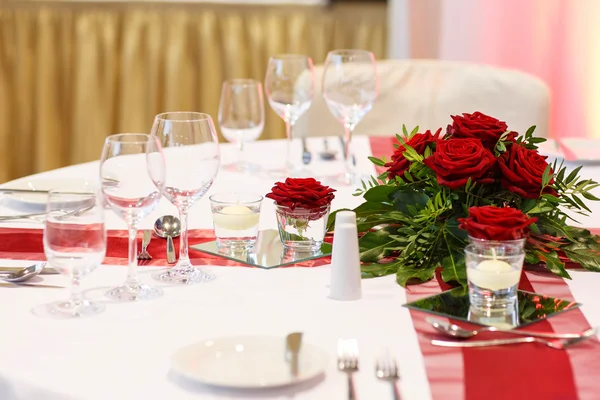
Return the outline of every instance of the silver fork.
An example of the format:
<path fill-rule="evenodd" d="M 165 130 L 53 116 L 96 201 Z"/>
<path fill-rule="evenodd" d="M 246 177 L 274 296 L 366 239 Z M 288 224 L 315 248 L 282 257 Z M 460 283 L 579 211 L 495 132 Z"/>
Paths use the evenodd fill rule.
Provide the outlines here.
<path fill-rule="evenodd" d="M 401 399 L 399 391 L 396 383 L 399 379 L 400 375 L 396 360 L 390 357 L 384 357 L 386 358 L 379 359 L 376 363 L 376 367 L 375 369 L 377 378 L 381 380 L 390 382 L 393 388 L 394 400 L 399 400 Z"/>
<path fill-rule="evenodd" d="M 358 347 L 356 339 L 340 339 L 338 342 L 338 359 L 337 364 L 340 371 L 347 374 L 348 384 L 348 400 L 355 400 L 357 399 L 353 381 L 353 374 L 359 370 L 358 353 Z"/>
<path fill-rule="evenodd" d="M 563 350 L 578 343 L 596 336 L 597 332 L 597 328 L 592 328 L 582 333 L 581 337 L 556 340 L 547 340 L 535 337 L 528 337 L 505 339 L 466 341 L 459 342 L 455 341 L 433 340 L 431 341 L 432 345 L 446 347 L 459 347 L 463 348 L 468 347 L 483 347 L 524 343 L 531 343 L 535 342 L 543 344 L 551 348 L 559 350 Z"/>

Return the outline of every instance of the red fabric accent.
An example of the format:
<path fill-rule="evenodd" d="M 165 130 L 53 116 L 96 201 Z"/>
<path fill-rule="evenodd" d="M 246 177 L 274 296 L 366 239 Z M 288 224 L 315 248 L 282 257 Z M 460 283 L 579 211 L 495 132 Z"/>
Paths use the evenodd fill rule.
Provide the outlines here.
<path fill-rule="evenodd" d="M 43 245 L 43 229 L 0 228 L 0 258 L 9 259 L 34 260 L 45 260 Z M 108 230 L 107 235 L 107 252 L 103 263 L 113 265 L 127 265 L 128 259 L 128 232 L 121 230 Z M 199 265 L 240 266 L 251 267 L 247 265 L 198 251 L 190 248 L 189 254 L 192 264 Z M 149 261 L 138 261 L 139 265 L 150 266 L 168 266 L 166 259 L 166 240 L 153 236 L 149 249 L 153 259 Z M 190 230 L 188 240 L 190 246 L 213 240 L 213 230 Z M 315 267 L 330 264 L 330 256 L 287 266 L 306 267 Z M 174 244 L 177 252 L 179 247 L 179 238 L 174 238 Z M 138 252 L 140 247 L 142 234 L 141 230 L 138 234 Z"/>
<path fill-rule="evenodd" d="M 393 145 L 398 143 L 395 137 L 370 137 L 369 139 L 371 148 L 371 152 L 373 157 L 380 158 L 385 156 L 388 161 L 391 160 L 391 157 L 394 151 Z M 378 175 L 382 173 L 388 171 L 386 167 L 375 166 Z"/>

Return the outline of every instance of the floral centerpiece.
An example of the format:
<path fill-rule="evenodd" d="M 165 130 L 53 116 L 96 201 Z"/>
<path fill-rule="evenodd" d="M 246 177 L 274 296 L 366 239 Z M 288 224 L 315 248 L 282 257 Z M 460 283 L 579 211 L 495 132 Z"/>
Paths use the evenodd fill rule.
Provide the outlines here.
<path fill-rule="evenodd" d="M 288 178 L 283 182 L 276 182 L 271 191 L 265 197 L 273 199 L 275 203 L 279 234 L 284 247 L 302 251 L 309 251 L 314 252 L 319 251 L 324 240 L 329 212 L 331 203 L 334 198 L 335 189 L 325 186 L 313 178 Z"/>
<path fill-rule="evenodd" d="M 463 250 L 468 241 L 467 231 L 459 228 L 459 224 L 476 227 L 485 235 L 491 232 L 486 226 L 497 226 L 499 221 L 505 224 L 526 223 L 530 230 L 525 245 L 527 264 L 543 263 L 551 272 L 570 279 L 565 263 L 573 263 L 590 270 L 600 271 L 600 238 L 583 229 L 568 225 L 572 213 L 586 214 L 590 211 L 583 200 L 599 200 L 589 191 L 599 186 L 596 182 L 578 177 L 581 166 L 567 174 L 567 168 L 555 162 L 551 166 L 538 151 L 537 145 L 546 139 L 534 137 L 532 126 L 523 136 L 507 128 L 508 124 L 478 112 L 453 117 L 443 136 L 441 129 L 419 133 L 417 127 L 410 133 L 403 127 L 404 137 L 397 135 L 398 144 L 390 159 L 370 157 L 371 161 L 387 170 L 356 193 L 364 197 L 365 202 L 355 209 L 359 232 L 364 233 L 359 240 L 364 278 L 395 274 L 399 285 L 431 280 L 439 267 L 443 281 L 466 285 L 466 271 Z M 511 209 L 518 210 L 527 217 L 521 221 Z M 490 213 L 484 206 L 494 206 L 500 209 Z M 465 222 L 470 208 L 471 222 Z M 335 218 L 331 214 L 330 227 Z"/>

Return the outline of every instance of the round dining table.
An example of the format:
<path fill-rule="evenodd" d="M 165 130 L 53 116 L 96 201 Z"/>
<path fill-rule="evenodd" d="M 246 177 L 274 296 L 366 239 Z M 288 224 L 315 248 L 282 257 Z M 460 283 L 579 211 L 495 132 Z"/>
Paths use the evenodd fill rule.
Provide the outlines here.
<path fill-rule="evenodd" d="M 337 343 L 340 338 L 356 339 L 359 349 L 359 370 L 354 376 L 356 399 L 393 399 L 390 384 L 375 377 L 375 363 L 380 356 L 392 356 L 398 363 L 401 377 L 398 383 L 403 399 L 453 399 L 510 398 L 594 399 L 600 397 L 600 357 L 600 345 L 595 338 L 561 352 L 535 343 L 485 349 L 449 349 L 430 346 L 431 338 L 441 338 L 424 321 L 425 314 L 402 306 L 407 302 L 440 290 L 437 280 L 404 289 L 396 283 L 395 275 L 362 280 L 362 298 L 355 301 L 337 301 L 329 298 L 330 265 L 294 266 L 266 269 L 235 265 L 215 257 L 200 262 L 216 276 L 216 280 L 193 285 L 166 285 L 153 280 L 150 273 L 168 265 L 139 266 L 142 281 L 162 287 L 164 295 L 157 300 L 121 303 L 103 297 L 104 290 L 121 283 L 127 275 L 126 259 L 110 245 L 126 239 L 126 224 L 107 208 L 105 217 L 109 238 L 106 261 L 81 281 L 87 297 L 106 304 L 105 312 L 90 317 L 63 320 L 38 317 L 31 312 L 34 307 L 68 297 L 69 278 L 59 275 L 42 275 L 29 286 L 7 285 L 0 287 L 0 399 L 88 400 L 289 399 L 347 399 L 347 379 L 337 368 Z M 282 345 L 288 332 L 304 332 L 303 342 L 322 348 L 329 357 L 325 373 L 308 381 L 286 387 L 244 390 L 213 387 L 182 377 L 171 368 L 171 356 L 183 346 L 215 338 L 243 335 L 265 335 L 281 337 Z M 546 272 L 534 271 L 526 272 L 532 289 L 546 295 L 573 297 L 582 307 L 548 319 L 545 328 L 560 332 L 600 325 L 600 273 L 570 268 L 571 281 Z M 229 172 L 220 170 L 209 192 L 190 209 L 190 230 L 211 236 L 212 218 L 208 197 L 213 193 L 232 192 L 267 194 L 277 179 L 267 172 L 247 173 Z M 35 221 L 7 221 L 0 224 L 0 242 L 12 240 L 19 235 L 19 253 L 0 244 L 0 266 L 25 266 L 45 259 L 40 247 L 43 225 Z M 8 182 L 1 186 L 86 179 L 98 181 L 98 161 L 54 170 Z M 246 159 L 266 171 L 283 166 L 285 159 L 285 140 L 251 142 L 246 148 Z M 393 151 L 391 138 L 358 137 L 353 138 L 358 171 L 369 176 L 377 173 L 368 156 L 385 154 L 389 157 Z M 310 138 L 307 143 L 313 156 L 309 167 L 317 178 L 343 172 L 343 162 L 320 159 L 324 138 Z M 363 201 L 354 187 L 337 185 L 331 210 L 356 207 Z M 178 215 L 175 207 L 163 198 L 155 209 L 142 223 L 139 230 L 150 229 L 160 215 Z M 23 205 L 7 194 L 0 196 L 0 216 L 29 212 L 32 205 Z M 259 229 L 276 229 L 275 208 L 270 199 L 263 200 Z M 579 226 L 600 228 L 600 205 L 590 201 L 591 215 L 577 218 Z M 236 161 L 238 152 L 232 144 L 221 144 L 222 164 Z M 600 181 L 600 165 L 586 164 L 579 174 Z M 338 137 L 329 137 L 327 146 L 341 154 Z M 155 236 L 147 249 L 151 254 L 163 241 Z M 191 249 L 192 260 L 203 260 L 203 254 Z M 50 286 L 65 286 L 64 290 L 34 285 Z M 28 247 L 26 241 L 38 241 Z"/>

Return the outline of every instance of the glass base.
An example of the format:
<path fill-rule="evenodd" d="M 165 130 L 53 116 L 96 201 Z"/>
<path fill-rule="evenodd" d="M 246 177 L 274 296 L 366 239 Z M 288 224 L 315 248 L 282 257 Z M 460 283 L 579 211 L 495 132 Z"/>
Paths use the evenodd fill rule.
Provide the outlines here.
<path fill-rule="evenodd" d="M 168 270 L 159 272 L 152 275 L 156 281 L 179 284 L 192 284 L 214 280 L 216 276 L 200 268 L 189 266 L 180 267 L 176 266 Z"/>
<path fill-rule="evenodd" d="M 137 282 L 125 282 L 124 284 L 114 288 L 105 293 L 106 296 L 114 300 L 123 301 L 129 301 L 152 300 L 160 297 L 164 294 L 161 289 Z"/>
<path fill-rule="evenodd" d="M 95 303 L 85 299 L 80 301 L 58 301 L 53 303 L 41 305 L 34 308 L 32 311 L 36 316 L 60 319 L 65 319 L 87 317 L 103 312 L 106 308 L 104 304 Z"/>

